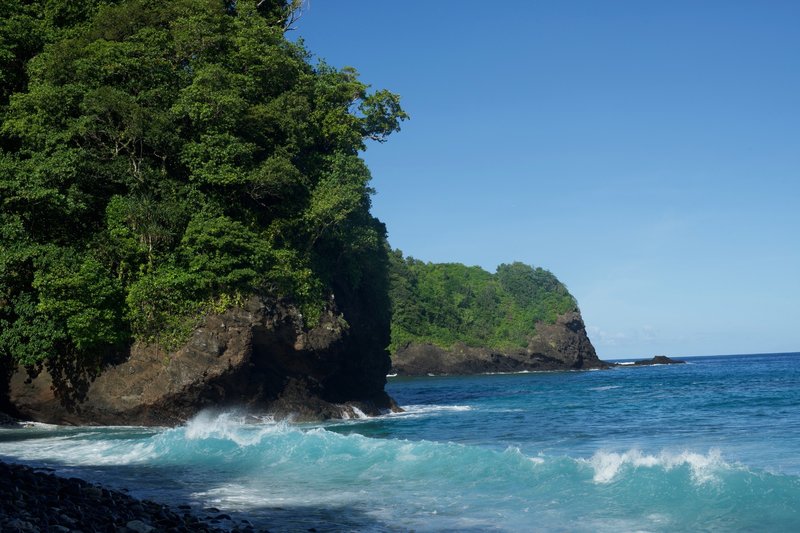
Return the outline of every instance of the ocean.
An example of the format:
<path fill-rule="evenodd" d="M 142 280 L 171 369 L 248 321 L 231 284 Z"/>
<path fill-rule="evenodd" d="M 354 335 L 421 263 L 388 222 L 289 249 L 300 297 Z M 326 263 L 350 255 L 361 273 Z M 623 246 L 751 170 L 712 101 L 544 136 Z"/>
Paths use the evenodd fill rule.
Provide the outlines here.
<path fill-rule="evenodd" d="M 82 478 L 127 491 L 132 495 L 175 505 L 188 504 L 199 511 L 211 507 L 272 531 L 477 531 L 800 531 L 800 353 L 686 358 L 688 364 L 644 367 L 623 366 L 601 371 L 512 374 L 457 377 L 390 378 L 386 389 L 406 411 L 398 414 L 309 425 L 277 422 L 236 411 L 203 412 L 183 426 L 174 428 L 33 426 L 25 429 L 0 429 L 0 459 L 53 469 L 60 475 Z"/>

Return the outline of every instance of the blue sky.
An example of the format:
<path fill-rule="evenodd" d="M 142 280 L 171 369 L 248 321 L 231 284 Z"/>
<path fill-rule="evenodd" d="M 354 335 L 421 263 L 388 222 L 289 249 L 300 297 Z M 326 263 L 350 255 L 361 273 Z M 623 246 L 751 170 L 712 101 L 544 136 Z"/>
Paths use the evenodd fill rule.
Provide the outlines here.
<path fill-rule="evenodd" d="M 355 66 L 364 82 L 399 93 L 411 120 L 384 145 L 371 144 L 364 155 L 373 173 L 374 214 L 387 224 L 391 246 L 424 261 L 477 264 L 493 272 L 498 264 L 517 260 L 550 269 L 577 297 L 591 338 L 601 357 L 716 354 L 800 351 L 800 37 L 800 2 L 513 1 L 505 2 L 310 0 L 292 35 L 302 37 L 310 51 L 336 67 Z"/>

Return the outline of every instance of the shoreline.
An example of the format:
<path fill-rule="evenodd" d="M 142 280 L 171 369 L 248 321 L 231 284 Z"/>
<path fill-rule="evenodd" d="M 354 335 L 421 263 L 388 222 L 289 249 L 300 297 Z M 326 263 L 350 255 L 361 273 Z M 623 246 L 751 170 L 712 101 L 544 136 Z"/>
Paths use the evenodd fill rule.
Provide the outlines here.
<path fill-rule="evenodd" d="M 187 505 L 180 505 L 175 508 L 148 500 L 141 500 L 127 494 L 76 478 L 66 478 L 54 474 L 47 468 L 37 468 L 0 459 L 0 531 L 29 532 L 111 531 L 117 533 L 191 532 L 216 533 L 222 532 L 241 533 L 264 532 L 268 530 L 255 528 L 246 520 L 234 520 L 230 515 L 215 508 L 203 509 L 209 514 L 204 517 L 199 516 Z"/>

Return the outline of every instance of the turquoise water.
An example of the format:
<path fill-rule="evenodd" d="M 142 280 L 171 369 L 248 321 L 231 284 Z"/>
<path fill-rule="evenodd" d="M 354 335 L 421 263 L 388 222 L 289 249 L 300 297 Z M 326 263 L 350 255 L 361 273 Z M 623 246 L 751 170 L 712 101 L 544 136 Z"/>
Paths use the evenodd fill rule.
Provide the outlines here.
<path fill-rule="evenodd" d="M 53 468 L 58 472 L 128 489 L 135 496 L 202 508 L 212 506 L 272 531 L 318 530 L 399 531 L 799 531 L 800 519 L 800 354 L 689 358 L 687 365 L 617 368 L 607 371 L 390 379 L 388 389 L 407 413 L 318 425 L 293 425 L 245 416 L 242 412 L 203 413 L 184 426 L 170 429 L 134 428 L 71 428 L 40 426 L 22 430 L 0 430 L 0 458 Z"/>

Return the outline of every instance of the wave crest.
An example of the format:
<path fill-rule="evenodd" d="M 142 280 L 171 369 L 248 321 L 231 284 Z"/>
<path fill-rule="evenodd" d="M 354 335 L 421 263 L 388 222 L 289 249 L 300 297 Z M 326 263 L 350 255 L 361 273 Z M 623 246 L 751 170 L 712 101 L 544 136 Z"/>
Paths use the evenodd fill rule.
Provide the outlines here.
<path fill-rule="evenodd" d="M 723 460 L 719 449 L 711 449 L 707 454 L 685 451 L 677 454 L 665 451 L 657 455 L 646 455 L 635 449 L 620 453 L 599 451 L 594 454 L 590 459 L 582 460 L 594 470 L 593 481 L 597 483 L 609 483 L 617 479 L 621 472 L 627 469 L 650 468 L 661 468 L 666 471 L 685 466 L 689 469 L 693 482 L 703 484 L 719 480 L 716 474 L 722 470 L 729 470 L 732 466 Z"/>

